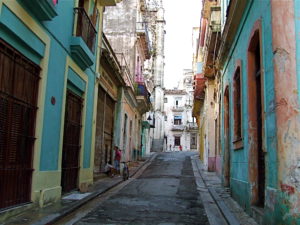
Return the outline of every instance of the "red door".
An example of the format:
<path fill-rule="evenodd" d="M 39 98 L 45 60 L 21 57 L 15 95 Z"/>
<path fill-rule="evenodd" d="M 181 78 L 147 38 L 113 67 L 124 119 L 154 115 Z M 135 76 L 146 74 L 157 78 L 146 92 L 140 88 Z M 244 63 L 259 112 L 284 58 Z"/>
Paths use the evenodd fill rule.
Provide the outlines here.
<path fill-rule="evenodd" d="M 12 47 L 0 39 L 0 209 L 5 208 L 24 203 L 30 202 L 31 182 L 33 169 L 32 166 L 34 142 L 35 142 L 35 126 L 37 106 L 37 97 L 39 80 L 40 68 Z"/>

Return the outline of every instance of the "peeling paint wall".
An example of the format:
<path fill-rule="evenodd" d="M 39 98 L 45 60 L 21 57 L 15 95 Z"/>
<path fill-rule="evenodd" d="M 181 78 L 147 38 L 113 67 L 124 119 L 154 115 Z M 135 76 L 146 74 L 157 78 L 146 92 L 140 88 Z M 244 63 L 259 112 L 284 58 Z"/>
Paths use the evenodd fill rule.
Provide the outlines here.
<path fill-rule="evenodd" d="M 233 90 L 233 78 L 237 62 L 241 61 L 241 80 L 242 86 L 241 90 L 242 102 L 242 137 L 243 139 L 241 148 L 235 150 L 233 145 L 234 130 L 233 91 L 230 91 L 229 99 L 230 103 L 230 126 L 229 130 L 230 134 L 230 183 L 233 197 L 239 202 L 241 206 L 251 213 L 251 200 L 255 193 L 251 192 L 256 183 L 251 181 L 249 175 L 250 170 L 257 170 L 257 166 L 251 161 L 250 148 L 253 139 L 249 137 L 249 129 L 253 126 L 249 122 L 248 93 L 248 60 L 247 55 L 251 33 L 256 22 L 260 19 L 261 27 L 261 46 L 262 72 L 264 77 L 263 84 L 263 99 L 264 105 L 263 112 L 265 118 L 263 122 L 264 130 L 264 141 L 263 145 L 266 150 L 265 156 L 266 172 L 266 190 L 274 188 L 277 189 L 277 163 L 276 140 L 276 125 L 275 112 L 273 107 L 275 102 L 273 73 L 272 36 L 271 14 L 270 1 L 265 1 L 254 0 L 249 2 L 241 21 L 234 21 L 239 24 L 239 28 L 225 64 L 222 71 L 222 89 L 225 90 L 226 86 L 229 85 L 229 90 Z M 224 137 L 224 120 L 222 120 L 221 129 L 221 136 Z M 225 139 L 221 140 L 222 149 L 225 149 Z M 224 102 L 222 99 L 222 114 L 224 117 Z"/>
<path fill-rule="evenodd" d="M 275 91 L 276 96 L 275 101 L 275 109 L 277 120 L 277 138 L 279 166 L 278 169 L 278 177 L 279 189 L 276 203 L 281 209 L 279 214 L 273 213 L 273 216 L 282 223 L 287 224 L 300 224 L 300 217 L 299 213 L 300 209 L 299 177 L 300 165 L 300 118 L 299 95 L 299 64 L 299 60 L 299 19 L 296 14 L 300 6 L 298 1 L 291 0 L 287 1 L 279 1 L 271 0 L 272 16 L 274 67 Z M 279 33 L 282 35 L 277 35 Z"/>
<path fill-rule="evenodd" d="M 230 154 L 231 158 L 230 183 L 233 197 L 251 214 L 253 206 L 257 197 L 257 181 L 254 176 L 258 173 L 257 161 L 255 161 L 256 140 L 250 132 L 256 129 L 250 113 L 252 113 L 249 107 L 254 107 L 248 102 L 251 94 L 251 83 L 249 84 L 249 59 L 247 55 L 251 34 L 255 29 L 256 23 L 260 22 L 260 32 L 261 64 L 263 79 L 262 87 L 263 117 L 263 148 L 265 152 L 265 195 L 263 224 L 300 224 L 300 114 L 299 104 L 300 96 L 299 90 L 300 84 L 300 17 L 300 2 L 296 0 L 280 1 L 276 0 L 264 1 L 254 0 L 249 2 L 241 21 L 234 21 L 239 24 L 239 28 L 229 52 L 227 60 L 222 70 L 222 85 L 223 92 L 229 82 L 229 89 L 232 88 L 232 80 L 237 60 L 241 60 L 242 98 L 242 121 L 243 147 L 235 150 L 231 139 L 230 142 Z M 230 108 L 230 137 L 233 138 L 233 107 L 231 103 Z M 222 120 L 221 136 L 224 138 L 224 120 Z M 225 149 L 225 138 L 221 140 L 222 149 Z M 233 103 L 233 93 L 230 92 L 229 100 Z M 224 117 L 224 105 L 222 105 L 222 114 Z"/>

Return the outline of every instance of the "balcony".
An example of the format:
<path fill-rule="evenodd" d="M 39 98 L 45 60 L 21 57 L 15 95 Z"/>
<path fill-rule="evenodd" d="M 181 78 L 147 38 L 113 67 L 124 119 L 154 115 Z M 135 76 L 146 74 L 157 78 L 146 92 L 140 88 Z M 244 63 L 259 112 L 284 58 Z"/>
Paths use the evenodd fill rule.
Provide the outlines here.
<path fill-rule="evenodd" d="M 137 22 L 136 25 L 136 32 L 141 41 L 142 46 L 144 54 L 146 59 L 150 59 L 151 55 L 150 56 L 151 49 L 151 45 L 149 37 L 148 28 L 148 24 L 145 22 Z"/>
<path fill-rule="evenodd" d="M 109 66 L 115 77 L 120 83 L 120 84 L 125 86 L 126 85 L 122 72 L 122 68 L 119 62 L 117 57 L 114 52 L 109 42 L 104 33 L 102 33 L 102 43 L 101 50 L 102 50 L 101 54 L 100 63 L 103 68 L 105 68 L 108 66 Z M 105 83 L 109 86 L 111 86 L 112 85 L 108 83 L 110 82 L 103 76 L 100 76 L 100 80 L 104 83 Z"/>
<path fill-rule="evenodd" d="M 205 76 L 210 78 L 214 77 L 215 71 L 215 63 L 217 55 L 215 55 L 219 48 L 220 44 L 221 21 L 220 11 L 220 7 L 211 7 L 210 12 L 210 21 L 206 39 L 205 48 L 204 53 L 205 51 L 204 58 L 204 65 L 203 69 Z"/>
<path fill-rule="evenodd" d="M 186 129 L 190 131 L 195 130 L 195 131 L 198 130 L 198 126 L 196 122 L 188 122 L 186 128 Z"/>
<path fill-rule="evenodd" d="M 171 130 L 174 131 L 184 131 L 185 127 L 185 126 L 181 124 L 182 125 L 172 125 L 172 126 Z"/>
<path fill-rule="evenodd" d="M 206 82 L 207 78 L 204 77 L 203 74 L 197 74 L 194 79 L 194 99 L 199 100 L 204 99 L 205 95 Z"/>
<path fill-rule="evenodd" d="M 126 86 L 130 87 L 133 91 L 134 86 L 133 83 L 133 79 L 130 73 L 130 72 L 127 62 L 125 58 L 125 55 L 122 53 L 115 53 L 116 56 L 121 67 L 122 76 L 126 84 Z"/>
<path fill-rule="evenodd" d="M 56 15 L 57 17 L 57 13 L 54 6 L 53 0 L 22 0 L 22 1 L 35 15 L 39 20 L 43 21 L 47 21 L 52 20 Z"/>
<path fill-rule="evenodd" d="M 71 48 L 71 54 L 73 58 L 83 70 L 93 65 L 94 61 L 94 55 L 96 36 L 97 32 L 92 22 L 86 12 L 84 8 L 76 8 L 74 9 L 75 17 L 75 21 L 77 21 L 77 25 L 76 30 L 75 37 L 73 37 L 72 36 L 70 50 Z"/>
<path fill-rule="evenodd" d="M 183 112 L 185 108 L 186 107 L 180 106 L 173 106 L 172 109 L 173 112 Z"/>
<path fill-rule="evenodd" d="M 143 84 L 137 84 L 137 85 L 135 89 L 136 97 L 138 105 L 138 110 L 139 110 L 141 114 L 143 114 L 149 111 L 151 107 L 150 95 L 145 85 Z"/>

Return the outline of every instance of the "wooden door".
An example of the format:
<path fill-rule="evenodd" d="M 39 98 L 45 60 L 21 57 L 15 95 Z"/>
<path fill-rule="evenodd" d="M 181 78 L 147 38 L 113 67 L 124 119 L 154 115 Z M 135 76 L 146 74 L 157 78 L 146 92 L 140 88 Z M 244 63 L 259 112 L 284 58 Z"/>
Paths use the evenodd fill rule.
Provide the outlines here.
<path fill-rule="evenodd" d="M 24 203 L 30 202 L 32 171 L 33 151 L 35 139 L 35 128 L 37 105 L 37 99 L 40 68 L 12 47 L 0 39 L 0 209 Z"/>
<path fill-rule="evenodd" d="M 83 102 L 82 98 L 72 92 L 68 90 L 67 92 L 66 103 L 65 119 L 64 132 L 63 146 L 62 159 L 62 178 L 61 183 L 63 192 L 69 192 L 78 188 L 79 157 L 81 147 L 80 143 L 81 135 L 81 129 L 82 127 L 81 122 Z"/>

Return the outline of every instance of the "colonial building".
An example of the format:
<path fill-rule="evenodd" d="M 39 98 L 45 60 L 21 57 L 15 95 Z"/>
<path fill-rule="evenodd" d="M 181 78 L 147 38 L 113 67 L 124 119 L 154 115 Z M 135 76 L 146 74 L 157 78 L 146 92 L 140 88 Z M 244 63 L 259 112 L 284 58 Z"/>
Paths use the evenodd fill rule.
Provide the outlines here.
<path fill-rule="evenodd" d="M 96 92 L 98 92 L 97 101 L 96 115 L 97 115 L 96 121 L 95 142 L 94 165 L 94 172 L 95 178 L 99 175 L 104 171 L 105 164 L 109 161 L 113 162 L 113 151 L 114 147 L 113 144 L 116 125 L 118 118 L 122 116 L 120 109 L 116 103 L 121 101 L 119 93 L 122 88 L 126 86 L 125 79 L 124 79 L 121 66 L 108 41 L 103 33 L 101 51 L 99 76 L 96 82 Z"/>
<path fill-rule="evenodd" d="M 299 148 L 300 144 L 299 85 L 300 76 L 297 62 L 299 57 L 297 32 L 299 32 L 299 21 L 295 19 L 300 7 L 299 2 L 291 0 L 287 1 L 261 1 L 257 0 L 249 1 L 208 1 L 204 0 L 200 33 L 199 48 L 206 48 L 202 53 L 202 59 L 203 64 L 202 73 L 208 79 L 205 92 L 204 104 L 193 110 L 200 118 L 199 124 L 209 128 L 215 138 L 210 140 L 207 135 L 201 136 L 203 142 L 210 146 L 208 155 L 203 158 L 207 158 L 208 164 L 211 150 L 215 153 L 215 168 L 222 178 L 224 185 L 230 186 L 231 194 L 241 206 L 261 224 L 299 224 Z M 215 125 L 208 119 L 202 121 L 200 116 L 212 113 Z M 195 98 L 201 98 L 202 86 L 196 84 Z M 221 161 L 217 162 L 220 154 Z M 220 162 L 222 167 L 217 168 Z M 197 76 L 196 80 L 203 77 Z"/>
<path fill-rule="evenodd" d="M 177 89 L 165 90 L 164 106 L 165 112 L 165 128 L 164 132 L 166 137 L 165 147 L 167 151 L 171 151 L 180 150 L 180 145 L 183 151 L 197 150 L 198 135 L 197 134 L 198 128 L 194 117 L 192 117 L 193 93 L 193 74 L 192 70 L 184 70 L 183 76 L 178 86 L 183 89 Z"/>
<path fill-rule="evenodd" d="M 0 111 L 0 209 L 11 208 L 9 213 L 13 213 L 15 206 L 24 205 L 28 207 L 38 204 L 42 206 L 60 199 L 61 195 L 77 189 L 85 190 L 87 186 L 93 182 L 93 168 L 94 136 L 96 115 L 94 111 L 95 103 L 95 88 L 99 67 L 102 38 L 101 17 L 105 5 L 116 5 L 116 1 L 112 0 L 106 1 L 82 0 L 76 1 L 50 1 L 46 0 L 34 1 L 22 1 L 0 0 Z M 23 207 L 18 207 L 19 212 Z"/>
<path fill-rule="evenodd" d="M 118 111 L 120 115 L 116 121 L 115 125 L 114 142 L 122 151 L 124 160 L 134 160 L 141 156 L 143 152 L 143 147 L 150 146 L 146 144 L 145 137 L 140 134 L 144 134 L 143 127 L 147 122 L 145 113 L 149 111 L 151 107 L 150 96 L 144 77 L 144 65 L 145 61 L 150 59 L 151 55 L 151 46 L 148 25 L 144 19 L 147 11 L 145 0 L 132 0 L 123 2 L 114 7 L 107 7 L 104 17 L 104 32 L 120 64 L 123 78 L 125 81 L 126 85 L 118 90 Z M 145 143 L 142 143 L 143 139 Z"/>

